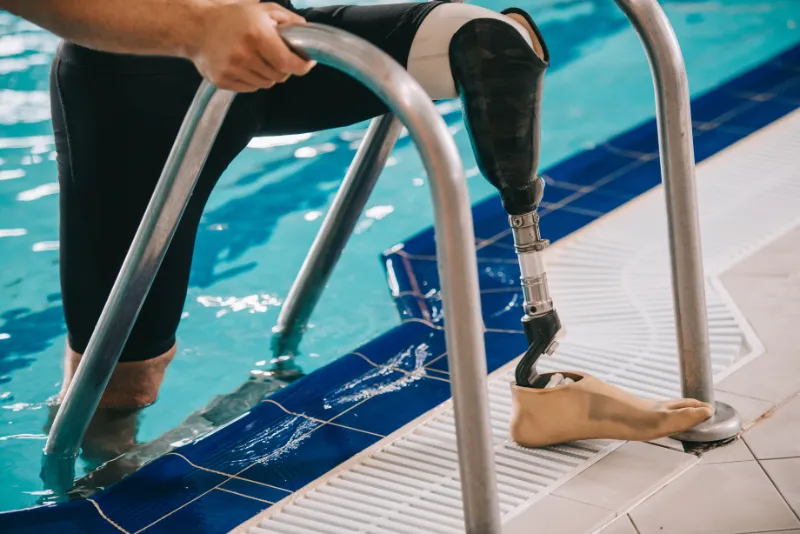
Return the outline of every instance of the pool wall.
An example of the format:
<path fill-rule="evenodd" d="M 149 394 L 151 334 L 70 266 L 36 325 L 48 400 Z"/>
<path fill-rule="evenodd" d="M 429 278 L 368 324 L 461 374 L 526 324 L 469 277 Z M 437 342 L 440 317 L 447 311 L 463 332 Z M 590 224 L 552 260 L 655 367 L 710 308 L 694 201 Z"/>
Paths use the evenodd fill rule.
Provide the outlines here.
<path fill-rule="evenodd" d="M 426 230 L 382 255 L 395 301 L 404 323 L 269 397 L 240 418 L 195 442 L 175 449 L 90 499 L 0 513 L 0 532 L 129 532 L 225 532 L 297 490 L 451 397 L 442 322 L 433 230 Z M 543 171 L 548 183 L 542 213 L 542 229 L 546 237 L 556 242 L 661 183 L 655 120 L 651 120 Z M 800 107 L 800 46 L 795 47 L 693 100 L 695 160 L 702 161 Z M 497 198 L 491 198 L 473 207 L 489 372 L 517 357 L 528 346 L 519 326 L 518 270 L 504 212 Z"/>

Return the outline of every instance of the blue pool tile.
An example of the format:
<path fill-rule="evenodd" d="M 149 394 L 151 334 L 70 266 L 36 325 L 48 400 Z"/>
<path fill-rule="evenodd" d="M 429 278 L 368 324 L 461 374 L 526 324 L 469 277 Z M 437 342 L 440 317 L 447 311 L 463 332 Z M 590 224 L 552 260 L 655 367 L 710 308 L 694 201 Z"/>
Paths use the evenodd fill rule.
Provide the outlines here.
<path fill-rule="evenodd" d="M 116 484 L 95 497 L 97 503 L 108 517 L 127 531 L 132 532 L 138 531 L 163 516 L 173 511 L 226 480 L 225 476 L 195 468 L 183 459 L 175 455 L 166 455 L 145 466 L 125 479 L 124 484 Z"/>
<path fill-rule="evenodd" d="M 200 440 L 180 448 L 179 452 L 198 465 L 228 474 L 237 474 L 256 462 L 282 451 L 296 447 L 306 439 L 311 431 L 320 426 L 319 422 L 300 416 L 288 415 L 272 403 L 262 402 L 247 414 Z"/>
<path fill-rule="evenodd" d="M 655 120 L 651 119 L 628 130 L 609 140 L 606 144 L 611 146 L 617 149 L 640 154 L 658 154 L 658 148 L 657 126 Z"/>
<path fill-rule="evenodd" d="M 270 506 L 269 504 L 223 491 L 214 490 L 174 513 L 164 518 L 145 531 L 149 534 L 224 534 Z"/>
<path fill-rule="evenodd" d="M 450 397 L 450 384 L 444 381 L 421 377 L 414 377 L 406 375 L 403 381 L 396 383 L 392 389 L 370 399 L 345 413 L 335 421 L 341 424 L 385 435 L 389 434 L 412 420 L 445 401 Z"/>
<path fill-rule="evenodd" d="M 566 187 L 567 184 L 553 181 L 553 182 L 547 184 L 544 191 L 543 198 L 543 207 L 556 204 L 575 194 L 577 190 L 573 187 Z"/>
<path fill-rule="evenodd" d="M 475 221 L 476 231 L 480 221 L 486 218 L 493 218 L 498 216 L 503 217 L 505 212 L 499 195 L 494 195 L 474 205 L 472 210 L 473 214 L 473 220 Z"/>
<path fill-rule="evenodd" d="M 540 224 L 541 232 L 543 237 L 552 241 L 563 238 L 596 219 L 594 216 L 557 210 L 543 215 L 540 220 Z"/>
<path fill-rule="evenodd" d="M 493 263 L 498 263 L 492 260 L 499 260 L 512 262 L 516 262 L 516 254 L 513 243 L 513 235 L 510 233 L 494 241 L 489 244 L 481 243 L 476 248 L 476 253 L 479 260 L 479 264 L 487 261 Z"/>
<path fill-rule="evenodd" d="M 776 93 L 776 99 L 785 100 L 795 103 L 800 102 L 800 72 L 798 72 L 796 77 L 784 84 L 780 88 Z"/>
<path fill-rule="evenodd" d="M 276 503 L 291 495 L 290 491 L 276 488 L 263 484 L 242 479 L 232 478 L 219 487 L 222 489 L 227 490 L 258 499 L 268 501 L 272 503 Z"/>
<path fill-rule="evenodd" d="M 747 135 L 741 128 L 730 128 L 726 126 L 722 126 L 710 132 L 696 132 L 693 140 L 695 156 L 695 161 L 698 163 L 714 155 L 720 151 L 739 141 Z"/>
<path fill-rule="evenodd" d="M 661 180 L 660 160 L 653 160 L 630 169 L 629 170 L 603 186 L 599 189 L 604 192 L 622 196 L 631 199 L 645 192 L 659 184 Z"/>
<path fill-rule="evenodd" d="M 435 254 L 434 230 L 432 226 L 431 228 L 424 230 L 407 240 L 403 244 L 403 250 L 409 254 L 422 255 L 431 255 Z"/>
<path fill-rule="evenodd" d="M 520 321 L 524 299 L 521 291 L 508 292 L 483 293 L 481 296 L 483 317 L 486 328 L 509 330 L 521 330 Z"/>
<path fill-rule="evenodd" d="M 476 239 L 481 240 L 491 239 L 497 235 L 508 230 L 509 226 L 507 215 L 504 213 L 493 216 L 480 219 L 474 219 L 474 231 Z"/>
<path fill-rule="evenodd" d="M 519 265 L 515 259 L 513 263 L 487 262 L 479 262 L 478 267 L 479 283 L 481 291 L 502 290 L 512 288 L 518 288 L 520 285 L 520 272 Z"/>
<path fill-rule="evenodd" d="M 520 333 L 502 332 L 490 332 L 484 333 L 488 372 L 491 373 L 519 356 L 528 348 L 528 344 L 524 334 Z M 446 357 L 435 361 L 429 366 L 431 370 L 449 373 L 449 363 Z M 518 313 L 517 318 L 517 328 L 521 328 L 519 322 L 520 316 Z"/>
<path fill-rule="evenodd" d="M 239 475 L 243 478 L 287 488 L 292 491 L 296 491 L 376 442 L 381 437 L 333 425 L 325 425 L 320 427 L 295 446 L 277 452 L 264 458 L 261 462 L 252 466 Z M 401 406 L 394 409 L 402 411 Z"/>
<path fill-rule="evenodd" d="M 327 399 L 332 391 L 336 391 L 343 385 L 359 380 L 375 368 L 367 362 L 353 353 L 339 358 L 277 392 L 270 396 L 267 405 L 273 400 L 291 412 L 326 421 L 336 416 L 348 406 L 343 403 L 337 403 L 331 404 Z M 265 422 L 269 421 L 265 415 L 258 420 Z M 267 406 L 263 409 L 268 412 L 273 410 Z M 284 415 L 278 414 L 282 420 Z"/>
<path fill-rule="evenodd" d="M 73 534 L 96 533 L 100 534 L 111 533 L 119 534 L 119 530 L 102 518 L 92 504 L 87 501 L 75 501 L 56 505 L 41 506 L 10 512 L 0 513 L 0 533 L 17 534 Z"/>
<path fill-rule="evenodd" d="M 407 294 L 395 298 L 395 301 L 401 320 L 413 318 L 419 319 L 424 318 L 425 314 L 422 310 L 427 310 L 425 299 L 415 295 Z"/>
<path fill-rule="evenodd" d="M 722 116 L 734 109 L 751 107 L 754 103 L 740 95 L 731 93 L 721 93 L 718 91 L 712 91 L 692 101 L 691 106 L 691 118 L 694 123 L 715 123 L 720 120 Z"/>
<path fill-rule="evenodd" d="M 738 93 L 772 93 L 774 89 L 784 83 L 793 76 L 792 72 L 784 68 L 776 62 L 770 61 L 745 73 L 726 83 L 719 87 L 718 92 L 731 94 Z"/>
<path fill-rule="evenodd" d="M 797 108 L 794 105 L 773 100 L 761 102 L 739 114 L 735 115 L 723 123 L 723 125 L 748 129 L 751 132 L 758 130 L 791 112 Z"/>
<path fill-rule="evenodd" d="M 625 195 L 618 194 L 612 191 L 606 191 L 602 188 L 584 194 L 571 201 L 567 207 L 593 211 L 604 214 L 609 212 L 617 208 L 629 200 Z"/>
<path fill-rule="evenodd" d="M 441 329 L 437 329 L 423 323 L 415 321 L 409 321 L 391 330 L 386 334 L 360 347 L 355 351 L 364 355 L 376 364 L 411 371 L 423 366 L 433 359 L 446 351 L 444 333 Z M 364 384 L 370 387 L 382 387 L 382 381 L 395 380 L 394 375 L 388 375 L 383 379 L 379 379 L 375 376 L 359 378 Z M 348 384 L 345 389 L 349 391 L 354 387 Z"/>
<path fill-rule="evenodd" d="M 611 152 L 605 147 L 599 147 L 594 149 L 586 151 L 559 163 L 547 170 L 546 175 L 556 181 L 582 186 L 588 186 L 628 165 L 636 159 Z"/>

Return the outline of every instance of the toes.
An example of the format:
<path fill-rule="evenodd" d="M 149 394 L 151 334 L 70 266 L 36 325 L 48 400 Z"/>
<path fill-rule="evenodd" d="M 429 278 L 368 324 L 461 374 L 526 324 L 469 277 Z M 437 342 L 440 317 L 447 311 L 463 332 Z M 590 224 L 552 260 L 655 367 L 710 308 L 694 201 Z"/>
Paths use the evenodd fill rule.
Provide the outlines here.
<path fill-rule="evenodd" d="M 694 421 L 694 424 L 698 424 L 709 419 L 713 416 L 713 411 L 710 406 L 707 405 L 702 407 L 695 407 L 683 408 L 676 410 L 673 413 L 677 414 L 682 419 Z"/>

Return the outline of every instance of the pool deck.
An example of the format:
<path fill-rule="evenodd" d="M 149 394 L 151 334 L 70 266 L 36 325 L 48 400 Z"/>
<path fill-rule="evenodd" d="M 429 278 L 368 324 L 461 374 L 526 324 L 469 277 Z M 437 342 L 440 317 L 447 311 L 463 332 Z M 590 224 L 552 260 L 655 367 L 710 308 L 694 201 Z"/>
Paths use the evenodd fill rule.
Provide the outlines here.
<path fill-rule="evenodd" d="M 749 425 L 741 440 L 698 456 L 671 440 L 649 443 L 589 442 L 521 452 L 503 434 L 508 373 L 527 344 L 519 327 L 517 269 L 504 215 L 496 197 L 474 208 L 492 402 L 496 453 L 532 476 L 521 480 L 506 471 L 500 484 L 507 532 L 714 532 L 725 534 L 800 529 L 800 451 L 795 438 L 800 427 L 800 356 L 797 351 L 800 292 L 799 211 L 800 93 L 800 47 L 796 47 L 692 101 L 707 285 L 712 358 L 720 399 L 737 407 Z M 383 259 L 403 323 L 386 334 L 273 395 L 237 419 L 196 442 L 180 446 L 90 499 L 0 514 L 0 532 L 269 532 L 353 532 L 353 520 L 374 532 L 458 532 L 458 480 L 449 433 L 449 381 L 432 232 L 427 231 L 386 252 Z M 567 336 L 555 357 L 542 362 L 547 368 L 579 367 L 646 397 L 675 396 L 679 391 L 666 257 L 664 215 L 655 123 L 651 121 L 544 171 L 549 185 L 541 225 L 554 244 L 546 262 Z M 432 475 L 397 472 L 396 456 L 414 445 L 412 434 L 436 441 Z M 355 494 L 375 487 L 370 475 L 388 468 L 390 485 L 368 494 L 372 512 L 347 508 L 354 502 L 328 490 L 344 479 Z M 574 283 L 589 272 L 596 274 L 597 295 Z M 622 288 L 626 300 L 609 312 L 608 293 Z M 440 521 L 429 513 L 432 505 L 444 511 Z M 414 496 L 436 496 L 425 504 Z"/>

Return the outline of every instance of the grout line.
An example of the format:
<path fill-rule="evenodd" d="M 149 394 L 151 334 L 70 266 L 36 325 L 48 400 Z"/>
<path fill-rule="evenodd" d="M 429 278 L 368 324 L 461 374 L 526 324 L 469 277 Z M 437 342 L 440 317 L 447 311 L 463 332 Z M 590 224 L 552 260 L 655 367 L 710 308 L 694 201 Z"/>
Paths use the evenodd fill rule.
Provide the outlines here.
<path fill-rule="evenodd" d="M 421 294 L 419 286 L 411 265 L 406 256 L 400 256 L 405 270 L 413 291 L 416 293 Z M 424 319 L 431 320 L 430 310 L 428 308 L 427 303 L 417 298 L 417 302 Z"/>
<path fill-rule="evenodd" d="M 91 498 L 86 498 L 94 507 L 102 518 L 121 532 L 126 534 L 130 534 L 130 533 L 112 520 L 105 514 L 99 505 L 95 500 Z"/>
<path fill-rule="evenodd" d="M 324 420 L 303 414 L 290 411 L 277 402 L 269 398 L 267 398 L 261 401 L 263 403 L 270 403 L 275 405 L 288 414 L 296 417 L 300 417 L 315 422 L 319 423 L 323 426 L 328 424 L 346 429 L 364 433 L 383 438 L 384 435 L 365 430 L 336 423 L 332 423 L 331 420 Z"/>
<path fill-rule="evenodd" d="M 217 491 L 221 491 L 233 494 L 242 497 L 262 502 L 271 505 L 275 504 L 274 502 L 244 494 L 235 491 L 219 487 L 221 488 L 217 488 Z"/>
<path fill-rule="evenodd" d="M 626 513 L 625 516 L 628 518 L 636 533 L 637 534 L 641 534 L 641 532 L 640 530 L 635 523 L 633 519 L 630 515 L 630 513 Z"/>
<path fill-rule="evenodd" d="M 177 456 L 181 458 L 192 466 L 198 469 L 234 479 L 240 480 L 248 482 L 278 490 L 291 494 L 291 490 L 265 483 L 241 477 L 224 472 L 212 469 L 195 464 L 183 455 L 174 451 L 170 451 L 163 456 L 172 455 Z"/>
<path fill-rule="evenodd" d="M 281 452 L 289 446 L 294 444 L 295 442 L 303 439 L 325 425 L 320 425 L 313 428 L 307 432 L 301 435 L 295 441 L 289 441 L 276 449 L 268 456 L 252 463 L 234 475 L 225 475 L 229 477 L 210 489 L 199 495 L 175 509 L 137 531 L 133 534 L 139 534 L 149 528 L 166 518 L 205 496 L 212 491 L 219 488 L 231 479 L 238 478 L 248 481 L 255 482 L 239 475 L 257 464 L 261 463 L 266 458 Z"/>
<path fill-rule="evenodd" d="M 411 377 L 429 378 L 431 379 L 449 382 L 449 380 L 440 377 L 430 376 L 420 372 L 421 371 L 427 371 L 426 366 L 421 367 L 414 371 L 409 371 L 398 367 L 387 365 L 381 365 L 374 362 L 365 355 L 359 352 L 352 352 L 350 353 L 359 356 L 371 365 L 379 369 L 386 369 L 399 372 Z M 437 360 L 440 356 L 436 356 Z"/>
<path fill-rule="evenodd" d="M 504 329 L 486 328 L 485 326 L 484 330 L 485 332 L 494 333 L 503 333 L 520 334 L 524 334 L 526 333 L 522 330 Z"/>
<path fill-rule="evenodd" d="M 789 509 L 796 518 L 800 521 L 800 515 L 791 505 L 781 490 L 772 478 L 764 467 L 760 460 L 746 441 L 742 439 L 743 442 L 755 460 L 762 471 L 768 479 L 776 491 L 780 496 Z"/>
<path fill-rule="evenodd" d="M 441 326 L 436 325 L 429 321 L 424 319 L 412 317 L 404 320 L 400 323 L 411 322 L 418 322 L 426 325 L 432 328 L 441 331 L 445 329 Z"/>

